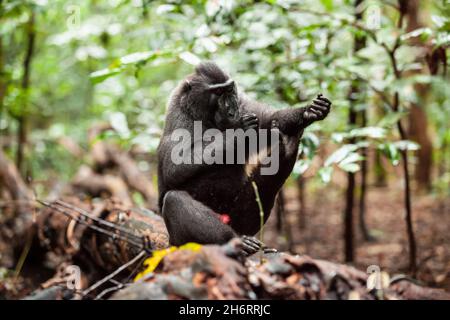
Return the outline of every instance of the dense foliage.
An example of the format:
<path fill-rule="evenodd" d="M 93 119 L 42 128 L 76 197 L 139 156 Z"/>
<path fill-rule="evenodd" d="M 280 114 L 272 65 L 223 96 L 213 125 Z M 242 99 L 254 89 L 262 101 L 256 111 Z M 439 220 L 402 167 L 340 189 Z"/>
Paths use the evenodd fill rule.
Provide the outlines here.
<path fill-rule="evenodd" d="M 412 71 L 428 68 L 417 58 L 421 49 L 411 38 L 419 38 L 424 47 L 445 48 L 450 43 L 448 9 L 444 1 L 432 1 L 421 4 L 427 11 L 426 27 L 409 32 L 396 27 L 399 11 L 388 1 L 365 1 L 365 16 L 356 21 L 352 1 L 207 1 L 74 1 L 3 1 L 1 8 L 2 77 L 0 85 L 5 86 L 0 127 L 3 136 L 12 135 L 17 129 L 17 118 L 28 117 L 29 147 L 26 157 L 35 180 L 39 180 L 53 173 L 68 178 L 81 160 L 73 157 L 56 142 L 63 136 L 71 137 L 85 148 L 87 129 L 95 122 L 108 119 L 117 131 L 110 138 L 118 139 L 126 146 L 138 145 L 145 151 L 154 152 L 157 145 L 168 95 L 181 77 L 190 72 L 198 61 L 212 58 L 232 74 L 246 93 L 277 107 L 303 105 L 321 91 L 333 100 L 334 109 L 328 121 L 313 126 L 304 137 L 307 156 L 297 164 L 295 174 L 303 173 L 308 167 L 321 140 L 333 140 L 338 151 L 325 159 L 319 173 L 323 181 L 329 181 L 334 165 L 346 171 L 358 171 L 361 157 L 356 150 L 369 144 L 379 149 L 396 165 L 399 161 L 399 148 L 418 149 L 418 144 L 400 140 L 394 126 L 397 121 L 406 117 L 411 103 L 417 103 L 426 110 L 430 120 L 436 159 L 444 163 L 450 138 L 449 119 L 450 92 L 442 71 L 432 75 L 427 71 L 416 73 Z M 25 53 L 30 33 L 35 33 L 35 43 L 30 66 L 30 84 L 28 88 L 23 87 Z M 364 127 L 348 125 L 347 116 L 350 107 L 368 112 L 368 120 Z M 401 39 L 395 57 L 402 72 L 402 77 L 397 79 L 384 46 L 392 49 L 397 39 Z M 413 83 L 428 83 L 431 93 L 425 103 L 414 91 Z M 400 110 L 391 110 L 382 97 L 391 98 L 396 90 L 400 96 Z M 366 46 L 353 55 L 354 37 L 367 37 Z M 350 98 L 349 93 L 357 81 L 364 88 Z M 439 176 L 438 182 L 447 186 L 449 176 Z M 11 143 L 10 153 L 14 154 L 15 143 Z"/>

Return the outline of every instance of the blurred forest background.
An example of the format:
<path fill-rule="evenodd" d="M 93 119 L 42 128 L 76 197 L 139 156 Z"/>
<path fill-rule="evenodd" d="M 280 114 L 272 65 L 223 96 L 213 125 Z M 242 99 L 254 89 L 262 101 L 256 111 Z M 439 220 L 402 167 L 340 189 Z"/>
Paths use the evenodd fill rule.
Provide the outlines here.
<path fill-rule="evenodd" d="M 352 263 L 364 270 L 370 265 L 379 265 L 382 270 L 410 273 L 427 284 L 450 289 L 450 79 L 447 68 L 450 39 L 450 2 L 446 0 L 423 1 L 365 0 L 248 1 L 218 0 L 209 1 L 87 0 L 0 0 L 0 179 L 7 165 L 14 164 L 25 182 L 38 199 L 49 199 L 81 191 L 90 198 L 114 196 L 138 206 L 154 208 L 156 187 L 155 152 L 164 123 L 165 108 L 171 89 L 202 60 L 213 60 L 228 71 L 246 93 L 277 108 L 303 106 L 320 92 L 333 101 L 332 111 L 327 119 L 308 128 L 304 134 L 295 170 L 279 196 L 276 208 L 265 229 L 265 242 L 280 249 L 324 259 Z M 0 221 L 7 219 L 7 206 L 21 198 L 9 189 L 4 177 L 0 182 Z M 133 166 L 134 177 L 112 170 L 112 161 L 119 167 Z M 112 147 L 111 160 L 98 152 L 102 143 Z M 5 266 L 0 277 L 15 266 Z"/>

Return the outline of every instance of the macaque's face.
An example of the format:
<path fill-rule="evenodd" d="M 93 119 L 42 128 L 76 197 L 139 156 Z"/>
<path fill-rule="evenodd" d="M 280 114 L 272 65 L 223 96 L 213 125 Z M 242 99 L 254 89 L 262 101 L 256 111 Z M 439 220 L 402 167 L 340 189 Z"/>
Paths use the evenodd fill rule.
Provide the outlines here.
<path fill-rule="evenodd" d="M 210 85 L 209 91 L 211 95 L 210 98 L 210 107 L 215 109 L 214 120 L 221 130 L 231 126 L 232 124 L 237 122 L 240 118 L 238 102 L 238 97 L 236 87 L 232 80 L 228 80 L 228 81 L 222 84 L 218 84 Z"/>

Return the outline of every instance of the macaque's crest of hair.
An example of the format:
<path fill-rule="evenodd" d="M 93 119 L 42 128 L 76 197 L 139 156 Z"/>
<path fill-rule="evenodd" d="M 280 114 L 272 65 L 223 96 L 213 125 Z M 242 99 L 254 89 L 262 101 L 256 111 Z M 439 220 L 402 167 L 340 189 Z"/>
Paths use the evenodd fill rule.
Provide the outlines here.
<path fill-rule="evenodd" d="M 214 63 L 212 62 L 203 62 L 197 66 L 195 70 L 196 74 L 197 75 L 201 77 L 205 80 L 210 84 L 222 83 L 226 82 L 229 78 L 229 76 Z"/>

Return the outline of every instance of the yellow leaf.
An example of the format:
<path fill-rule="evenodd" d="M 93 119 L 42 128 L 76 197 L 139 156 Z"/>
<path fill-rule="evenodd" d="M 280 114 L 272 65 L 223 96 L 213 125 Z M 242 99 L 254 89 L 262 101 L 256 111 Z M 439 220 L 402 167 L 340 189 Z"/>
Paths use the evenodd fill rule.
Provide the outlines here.
<path fill-rule="evenodd" d="M 183 245 L 179 247 L 172 246 L 166 249 L 159 250 L 153 251 L 152 256 L 144 261 L 143 265 L 146 266 L 145 270 L 136 275 L 134 281 L 137 281 L 146 275 L 153 272 L 157 267 L 163 258 L 170 253 L 179 250 L 188 250 L 196 252 L 202 248 L 201 244 L 191 242 Z"/>
<path fill-rule="evenodd" d="M 202 247 L 203 246 L 197 243 L 189 242 L 179 247 L 178 249 L 183 250 L 190 250 L 195 252 L 199 251 Z"/>

